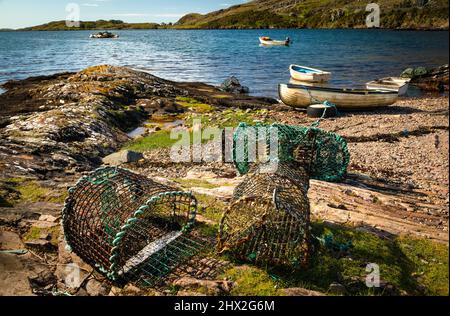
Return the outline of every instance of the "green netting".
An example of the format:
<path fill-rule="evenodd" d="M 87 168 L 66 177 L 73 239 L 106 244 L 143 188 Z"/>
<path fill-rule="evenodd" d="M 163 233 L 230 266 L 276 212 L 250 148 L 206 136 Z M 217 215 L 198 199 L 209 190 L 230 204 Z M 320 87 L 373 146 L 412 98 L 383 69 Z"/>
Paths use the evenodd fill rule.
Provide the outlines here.
<path fill-rule="evenodd" d="M 310 209 L 307 194 L 309 186 L 309 178 L 306 172 L 291 163 L 279 163 L 278 169 L 274 170 L 266 169 L 264 164 L 255 166 L 246 176 L 244 180 L 235 190 L 231 204 L 224 214 L 220 223 L 218 248 L 220 252 L 229 252 L 239 259 L 258 264 L 272 264 L 293 267 L 301 267 L 307 265 L 310 253 Z"/>
<path fill-rule="evenodd" d="M 112 280 L 124 280 L 137 275 L 136 271 L 144 272 L 143 267 L 148 267 L 157 262 L 172 262 L 166 268 L 170 270 L 182 259 L 191 255 L 195 249 L 188 245 L 189 233 L 195 221 L 197 202 L 191 192 L 183 192 L 176 188 L 161 184 L 127 170 L 119 168 L 106 167 L 98 169 L 92 173 L 80 179 L 75 186 L 69 189 L 69 194 L 62 214 L 64 231 L 67 243 L 82 259 L 104 273 Z M 139 275 L 145 278 L 160 279 L 163 275 L 160 271 L 152 270 L 148 276 L 145 272 Z M 169 251 L 174 248 L 178 248 L 178 252 Z M 177 257 L 177 261 L 169 256 Z"/>
<path fill-rule="evenodd" d="M 312 179 L 334 182 L 342 180 L 346 174 L 350 158 L 346 141 L 339 135 L 314 127 L 307 127 L 286 125 L 282 124 L 262 125 L 261 124 L 250 126 L 245 123 L 241 123 L 235 132 L 233 140 L 233 158 L 235 166 L 241 175 L 247 174 L 252 164 L 262 162 L 254 159 L 254 157 L 261 158 L 254 153 L 256 143 L 260 144 L 263 137 L 263 146 L 266 146 L 264 159 L 282 162 L 294 162 L 299 164 L 309 172 Z M 275 154 L 270 152 L 274 142 L 278 143 L 278 150 Z"/>

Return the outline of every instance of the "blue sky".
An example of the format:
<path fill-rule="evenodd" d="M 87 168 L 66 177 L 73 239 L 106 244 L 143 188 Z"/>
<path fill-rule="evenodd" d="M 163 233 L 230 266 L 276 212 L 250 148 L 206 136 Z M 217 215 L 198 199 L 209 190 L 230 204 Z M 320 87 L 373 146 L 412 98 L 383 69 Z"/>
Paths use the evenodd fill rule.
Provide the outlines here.
<path fill-rule="evenodd" d="M 65 20 L 67 16 L 66 7 L 69 3 L 76 3 L 80 7 L 80 20 L 119 19 L 128 22 L 176 22 L 183 14 L 194 12 L 201 13 L 205 13 L 229 7 L 229 6 L 246 2 L 245 0 L 78 0 L 38 0 L 0 0 L 0 28 L 19 28 L 29 26 L 37 25 L 56 20 Z"/>

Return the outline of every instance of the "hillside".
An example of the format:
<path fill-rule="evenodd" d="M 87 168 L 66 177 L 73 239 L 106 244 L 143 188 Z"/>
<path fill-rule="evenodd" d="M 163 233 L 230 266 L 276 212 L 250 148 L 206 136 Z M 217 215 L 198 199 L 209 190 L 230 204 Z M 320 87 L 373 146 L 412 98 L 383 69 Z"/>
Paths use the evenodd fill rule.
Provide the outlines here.
<path fill-rule="evenodd" d="M 365 21 L 368 14 L 365 10 L 367 4 L 372 1 L 352 0 L 255 0 L 244 4 L 213 12 L 204 15 L 195 13 L 188 14 L 179 20 L 173 27 L 180 28 L 203 28 L 207 29 L 224 28 L 320 28 L 361 28 L 366 27 Z M 377 0 L 381 10 L 381 27 L 393 29 L 448 29 L 449 21 L 449 5 L 447 0 Z"/>
<path fill-rule="evenodd" d="M 70 27 L 66 27 L 66 21 L 56 21 L 48 23 L 41 25 L 20 29 L 22 31 L 46 31 L 69 30 L 104 30 L 137 29 L 156 29 L 159 25 L 155 23 L 126 23 L 120 20 L 100 20 L 96 21 L 80 21 L 80 28 Z"/>

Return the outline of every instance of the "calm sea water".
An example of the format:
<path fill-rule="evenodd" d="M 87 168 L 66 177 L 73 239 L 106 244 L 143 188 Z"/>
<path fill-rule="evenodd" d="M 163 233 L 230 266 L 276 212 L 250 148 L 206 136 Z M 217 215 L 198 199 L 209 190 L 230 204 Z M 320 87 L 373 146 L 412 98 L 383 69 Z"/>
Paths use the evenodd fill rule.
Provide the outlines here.
<path fill-rule="evenodd" d="M 370 80 L 384 76 L 399 75 L 402 70 L 411 66 L 434 66 L 449 62 L 449 31 L 435 32 L 368 30 L 144 30 L 142 31 L 117 31 L 121 38 L 114 40 L 98 40 L 88 39 L 90 31 L 58 32 L 0 32 L 0 82 L 65 71 L 77 71 L 92 65 L 107 64 L 126 66 L 143 69 L 163 78 L 176 81 L 200 81 L 212 84 L 219 84 L 230 75 L 236 75 L 243 84 L 249 86 L 253 95 L 277 96 L 277 83 L 289 81 L 288 66 L 292 63 L 316 67 L 333 72 L 333 84 L 340 86 L 358 86 Z M 259 47 L 258 37 L 263 35 L 283 39 L 289 35 L 293 41 L 292 47 Z"/>

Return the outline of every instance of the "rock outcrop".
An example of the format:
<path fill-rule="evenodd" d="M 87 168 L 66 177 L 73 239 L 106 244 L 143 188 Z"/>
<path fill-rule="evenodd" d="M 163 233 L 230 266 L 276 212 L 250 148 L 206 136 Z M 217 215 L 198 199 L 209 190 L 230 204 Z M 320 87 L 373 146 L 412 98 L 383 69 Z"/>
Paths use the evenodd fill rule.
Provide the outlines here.
<path fill-rule="evenodd" d="M 150 74 L 126 68 L 105 65 L 92 67 L 76 73 L 67 73 L 44 77 L 37 77 L 19 81 L 10 81 L 2 86 L 7 90 L 0 99 L 0 171 L 4 167 L 12 168 L 11 175 L 19 173 L 45 176 L 64 171 L 71 173 L 89 170 L 101 163 L 101 158 L 115 152 L 130 139 L 126 134 L 153 115 L 177 114 L 188 110 L 174 102 L 178 96 L 193 97 L 218 107 L 265 107 L 275 104 L 275 100 L 245 96 L 226 95 L 226 98 L 214 98 L 214 94 L 225 94 L 219 89 L 199 83 L 188 84 L 176 83 L 161 79 Z"/>
<path fill-rule="evenodd" d="M 427 69 L 423 67 L 413 68 L 409 68 L 404 71 L 400 77 L 411 78 L 411 84 L 416 86 L 425 91 L 434 91 L 443 92 L 449 90 L 449 65 L 448 64 L 432 69 Z"/>
<path fill-rule="evenodd" d="M 237 94 L 242 94 L 249 93 L 249 88 L 245 86 L 242 86 L 239 81 L 236 77 L 232 76 L 224 81 L 221 85 L 220 87 L 223 91 L 232 93 Z"/>

